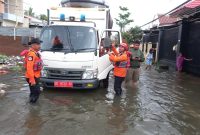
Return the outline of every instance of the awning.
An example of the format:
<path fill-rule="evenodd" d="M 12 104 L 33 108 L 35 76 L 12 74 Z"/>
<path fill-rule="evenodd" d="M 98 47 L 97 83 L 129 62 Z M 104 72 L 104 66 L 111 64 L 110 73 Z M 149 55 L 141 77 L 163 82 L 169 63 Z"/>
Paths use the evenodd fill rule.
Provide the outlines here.
<path fill-rule="evenodd" d="M 194 13 L 199 12 L 200 12 L 200 0 L 192 0 L 190 1 L 176 10 L 170 14 L 170 16 L 174 16 L 179 17 L 189 16 Z"/>

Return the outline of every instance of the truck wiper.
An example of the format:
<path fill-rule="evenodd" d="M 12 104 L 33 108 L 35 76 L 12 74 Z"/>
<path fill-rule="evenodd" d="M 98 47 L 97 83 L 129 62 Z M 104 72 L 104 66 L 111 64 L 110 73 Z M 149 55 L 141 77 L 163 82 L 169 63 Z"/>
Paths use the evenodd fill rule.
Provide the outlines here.
<path fill-rule="evenodd" d="M 41 49 L 41 51 L 47 51 L 58 52 L 66 50 L 70 50 L 68 49 L 62 49 L 58 48 L 60 49 L 55 48 L 52 48 L 48 49 Z"/>
<path fill-rule="evenodd" d="M 96 48 L 82 48 L 80 49 L 75 49 L 74 52 L 77 52 L 85 50 L 96 50 Z"/>
<path fill-rule="evenodd" d="M 50 49 L 41 49 L 41 53 L 43 51 L 53 51 Z"/>

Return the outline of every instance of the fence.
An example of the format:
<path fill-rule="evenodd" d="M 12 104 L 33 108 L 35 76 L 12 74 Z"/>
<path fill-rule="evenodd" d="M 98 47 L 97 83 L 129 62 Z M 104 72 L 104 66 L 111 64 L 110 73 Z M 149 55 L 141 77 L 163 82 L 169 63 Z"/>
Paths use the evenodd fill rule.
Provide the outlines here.
<path fill-rule="evenodd" d="M 168 26 L 157 29 L 159 30 L 159 37 L 158 39 L 157 37 L 157 33 L 151 34 L 153 33 L 149 33 L 143 36 L 143 44 L 144 42 L 142 49 L 144 52 L 147 50 L 148 42 L 150 42 L 154 43 L 159 39 L 159 62 L 168 65 L 174 69 L 175 69 L 176 58 L 179 52 L 181 52 L 186 58 L 190 58 L 193 60 L 191 61 L 184 61 L 183 70 L 187 72 L 195 74 L 200 76 L 200 31 L 199 33 L 200 27 L 200 14 L 199 12 L 198 16 L 194 16 L 194 18 L 183 20 L 178 24 L 173 26 L 167 27 Z M 176 45 L 177 49 L 173 47 Z M 152 43 L 152 47 L 154 47 L 153 45 Z M 180 46 L 180 51 L 179 49 Z"/>
<path fill-rule="evenodd" d="M 23 36 L 34 37 L 38 37 L 40 36 L 41 28 L 21 28 L 5 27 L 0 27 L 0 54 L 4 54 L 9 56 L 12 55 L 19 55 L 19 53 L 26 47 L 22 46 L 22 45 L 21 41 Z"/>
<path fill-rule="evenodd" d="M 179 27 L 176 27 L 172 28 L 163 30 L 162 36 L 160 41 L 159 50 L 159 58 L 160 60 L 164 59 L 172 62 L 175 63 L 176 59 L 176 51 L 173 50 L 173 46 L 177 44 L 178 42 L 178 37 Z"/>
<path fill-rule="evenodd" d="M 186 31 L 182 34 L 185 34 L 183 35 L 185 39 L 184 40 L 183 39 L 184 43 L 182 43 L 180 48 L 182 53 L 188 58 L 192 58 L 192 61 L 185 61 L 183 66 L 185 71 L 197 74 L 198 75 L 200 75 L 200 31 L 199 33 L 200 27 L 200 22 L 198 21 L 195 22 L 187 23 L 185 29 L 186 27 Z"/>
<path fill-rule="evenodd" d="M 19 37 L 25 36 L 34 37 L 38 37 L 40 36 L 41 28 L 35 27 L 37 28 L 22 28 L 6 27 L 0 27 L 0 35 L 3 36 L 14 36 L 12 37 L 21 36 Z"/>

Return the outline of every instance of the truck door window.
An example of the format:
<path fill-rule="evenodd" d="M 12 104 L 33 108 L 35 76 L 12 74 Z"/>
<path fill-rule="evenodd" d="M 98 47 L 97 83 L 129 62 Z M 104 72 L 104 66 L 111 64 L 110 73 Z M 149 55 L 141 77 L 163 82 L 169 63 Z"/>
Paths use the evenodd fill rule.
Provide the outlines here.
<path fill-rule="evenodd" d="M 99 56 L 103 56 L 109 52 L 111 51 L 111 47 L 109 47 L 105 48 L 103 44 L 104 40 L 104 38 L 110 38 L 113 44 L 114 43 L 116 48 L 117 47 L 118 47 L 120 43 L 120 36 L 118 31 L 104 31 L 102 35 L 101 36 L 101 40 L 99 48 Z"/>
<path fill-rule="evenodd" d="M 110 51 L 110 48 L 105 48 L 103 44 L 104 42 L 104 38 L 102 38 L 100 43 L 99 54 L 100 57 L 105 55 L 106 54 Z"/>
<path fill-rule="evenodd" d="M 52 46 L 52 42 L 53 38 L 57 35 L 55 35 L 55 31 L 52 29 L 48 28 L 44 30 L 41 36 L 41 40 L 44 42 L 40 45 L 42 45 L 41 48 L 43 50 L 50 50 L 48 49 Z"/>

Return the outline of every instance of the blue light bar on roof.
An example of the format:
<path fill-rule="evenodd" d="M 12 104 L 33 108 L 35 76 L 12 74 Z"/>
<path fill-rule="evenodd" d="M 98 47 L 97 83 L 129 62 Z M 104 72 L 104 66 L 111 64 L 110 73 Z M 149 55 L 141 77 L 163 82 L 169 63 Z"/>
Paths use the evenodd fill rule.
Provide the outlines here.
<path fill-rule="evenodd" d="M 85 16 L 86 15 L 82 14 L 80 16 L 80 21 L 85 21 Z"/>
<path fill-rule="evenodd" d="M 65 14 L 60 14 L 60 21 L 65 21 Z"/>

